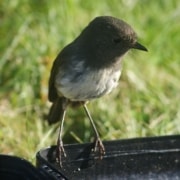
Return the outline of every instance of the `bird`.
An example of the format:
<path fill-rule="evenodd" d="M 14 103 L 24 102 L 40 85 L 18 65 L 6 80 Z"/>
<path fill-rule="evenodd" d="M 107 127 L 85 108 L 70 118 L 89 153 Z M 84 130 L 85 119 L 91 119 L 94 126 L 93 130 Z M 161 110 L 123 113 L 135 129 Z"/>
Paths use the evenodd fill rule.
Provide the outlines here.
<path fill-rule="evenodd" d="M 99 153 L 100 158 L 101 160 L 105 153 L 105 148 L 90 112 L 87 107 L 87 103 L 92 100 L 103 96 L 109 93 L 118 86 L 118 84 L 122 69 L 122 64 L 123 56 L 131 49 L 135 49 L 144 51 L 148 51 L 146 47 L 141 44 L 137 41 L 137 35 L 131 26 L 124 21 L 118 18 L 110 16 L 98 16 L 93 19 L 82 31 L 78 37 L 73 41 L 62 49 L 53 62 L 49 80 L 48 99 L 52 104 L 48 116 L 49 125 L 60 121 L 60 125 L 57 143 L 57 149 L 56 160 L 62 168 L 62 156 L 66 157 L 66 155 L 62 138 L 64 122 L 67 108 L 70 107 L 74 108 L 79 106 L 83 106 L 85 112 L 91 123 L 95 136 L 93 151 Z"/>

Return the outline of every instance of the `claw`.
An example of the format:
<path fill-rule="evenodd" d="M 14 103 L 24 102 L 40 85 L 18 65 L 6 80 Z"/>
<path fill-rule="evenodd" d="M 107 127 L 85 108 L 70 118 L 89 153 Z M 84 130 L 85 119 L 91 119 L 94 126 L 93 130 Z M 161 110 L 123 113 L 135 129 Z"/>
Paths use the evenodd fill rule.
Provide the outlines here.
<path fill-rule="evenodd" d="M 66 112 L 66 107 L 64 107 L 64 109 L 62 117 L 62 121 L 60 126 L 58 139 L 57 144 L 56 157 L 56 161 L 59 165 L 62 169 L 62 158 L 63 156 L 66 157 L 66 155 L 63 144 L 62 137 L 63 126 Z M 67 107 L 67 104 L 66 105 Z"/>
<path fill-rule="evenodd" d="M 92 148 L 93 152 L 98 152 L 99 154 L 99 159 L 101 160 L 105 154 L 105 148 L 100 138 L 98 138 L 100 137 L 96 138 L 94 148 L 93 150 Z"/>
<path fill-rule="evenodd" d="M 62 157 L 66 157 L 66 154 L 64 149 L 63 142 L 62 140 L 58 139 L 57 144 L 57 150 L 56 154 L 57 152 L 56 157 L 56 162 L 59 163 L 59 164 L 62 169 Z"/>

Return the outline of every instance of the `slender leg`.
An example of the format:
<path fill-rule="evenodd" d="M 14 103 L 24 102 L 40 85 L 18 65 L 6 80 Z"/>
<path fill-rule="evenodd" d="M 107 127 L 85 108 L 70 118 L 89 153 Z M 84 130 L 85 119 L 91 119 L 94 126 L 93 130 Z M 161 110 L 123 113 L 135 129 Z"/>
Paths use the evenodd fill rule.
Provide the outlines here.
<path fill-rule="evenodd" d="M 101 160 L 102 158 L 105 153 L 105 149 L 103 144 L 101 140 L 98 132 L 95 125 L 93 120 L 86 105 L 87 104 L 82 105 L 84 106 L 84 109 L 90 121 L 94 131 L 96 137 L 95 138 L 95 145 L 93 151 L 96 152 L 98 151 L 96 150 L 98 150 L 100 154 L 99 158 L 100 157 Z"/>
<path fill-rule="evenodd" d="M 60 127 L 58 136 L 57 145 L 57 153 L 56 160 L 59 164 L 61 168 L 62 166 L 62 156 L 66 157 L 66 155 L 63 145 L 62 137 L 63 129 L 64 122 L 66 113 L 66 107 L 64 107 L 64 109 L 63 113 Z"/>

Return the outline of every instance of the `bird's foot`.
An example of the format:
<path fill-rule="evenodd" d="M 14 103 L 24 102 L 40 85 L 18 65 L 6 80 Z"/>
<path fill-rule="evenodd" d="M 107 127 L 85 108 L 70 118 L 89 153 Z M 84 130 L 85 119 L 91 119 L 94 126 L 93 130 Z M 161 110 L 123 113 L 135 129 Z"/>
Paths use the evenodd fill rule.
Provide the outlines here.
<path fill-rule="evenodd" d="M 91 150 L 96 153 L 97 151 L 99 154 L 99 159 L 101 160 L 105 154 L 105 148 L 100 138 L 101 137 L 97 137 L 95 140 L 94 148 Z"/>
<path fill-rule="evenodd" d="M 61 139 L 58 139 L 57 144 L 57 150 L 56 154 L 57 152 L 56 157 L 56 161 L 59 165 L 62 169 L 62 157 L 66 157 L 66 154 L 64 149 L 63 142 Z"/>

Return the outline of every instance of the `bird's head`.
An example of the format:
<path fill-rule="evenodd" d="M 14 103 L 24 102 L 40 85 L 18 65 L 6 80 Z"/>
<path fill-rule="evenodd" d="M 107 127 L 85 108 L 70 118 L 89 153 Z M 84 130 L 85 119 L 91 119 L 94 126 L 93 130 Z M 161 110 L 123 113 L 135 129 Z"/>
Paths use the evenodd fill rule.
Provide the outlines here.
<path fill-rule="evenodd" d="M 103 62 L 110 63 L 117 59 L 121 58 L 128 50 L 132 49 L 136 49 L 144 51 L 147 51 L 147 49 L 137 41 L 137 36 L 131 26 L 122 20 L 109 16 L 99 16 L 92 20 L 89 24 L 82 32 L 78 38 L 79 41 L 82 42 L 84 49 L 87 50 L 86 53 L 89 53 L 89 56 L 93 55 L 93 58 L 91 58 L 92 64 L 94 60 L 96 65 L 98 60 L 100 65 Z"/>

